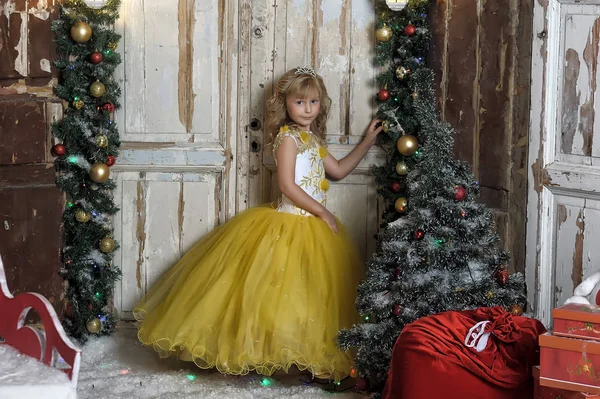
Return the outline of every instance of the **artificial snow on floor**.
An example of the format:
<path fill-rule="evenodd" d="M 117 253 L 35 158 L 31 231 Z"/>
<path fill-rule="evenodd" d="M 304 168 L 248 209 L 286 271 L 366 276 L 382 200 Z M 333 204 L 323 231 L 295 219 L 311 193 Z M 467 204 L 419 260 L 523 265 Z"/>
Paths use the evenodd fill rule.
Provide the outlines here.
<path fill-rule="evenodd" d="M 254 373 L 246 376 L 226 376 L 214 371 L 198 369 L 193 363 L 188 363 L 173 359 L 160 359 L 153 350 L 143 346 L 137 341 L 134 328 L 120 328 L 116 335 L 90 340 L 82 349 L 82 362 L 77 389 L 78 399 L 129 398 L 151 399 L 192 398 L 247 399 L 251 398 L 272 399 L 280 398 L 291 399 L 318 399 L 323 398 L 356 399 L 366 397 L 356 393 L 332 393 L 302 382 L 303 377 L 298 375 L 280 375 L 267 379 Z"/>
<path fill-rule="evenodd" d="M 7 345 L 0 345 L 0 398 L 5 399 L 44 398 L 75 398 L 75 391 L 66 373 L 56 368 L 47 366 L 33 358 L 22 354 L 12 347 Z"/>

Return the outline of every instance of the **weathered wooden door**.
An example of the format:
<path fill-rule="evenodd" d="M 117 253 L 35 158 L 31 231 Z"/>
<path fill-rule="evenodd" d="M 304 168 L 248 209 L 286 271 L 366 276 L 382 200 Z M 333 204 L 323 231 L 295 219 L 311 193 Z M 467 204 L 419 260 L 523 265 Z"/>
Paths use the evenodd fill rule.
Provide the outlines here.
<path fill-rule="evenodd" d="M 263 129 L 265 100 L 271 95 L 273 83 L 289 69 L 304 65 L 312 65 L 323 77 L 333 102 L 328 125 L 330 152 L 340 159 L 359 141 L 374 114 L 373 97 L 375 92 L 373 59 L 374 53 L 374 6 L 372 0 L 312 1 L 275 0 L 241 0 L 240 13 L 240 139 L 238 143 L 238 167 L 243 178 L 238 181 L 239 198 L 238 203 L 240 209 L 275 200 L 279 197 L 275 164 L 270 144 L 271 138 L 265 136 Z M 382 150 L 374 148 L 353 173 L 342 181 L 332 184 L 328 197 L 328 208 L 341 219 L 349 229 L 360 252 L 365 259 L 374 251 L 374 235 L 377 230 L 379 210 L 374 180 L 370 172 L 370 166 L 383 160 Z"/>
<path fill-rule="evenodd" d="M 161 0 L 123 0 L 118 29 L 124 34 L 118 50 L 124 58 L 120 72 L 123 84 L 122 109 L 117 115 L 123 146 L 117 165 L 112 168 L 117 177 L 116 202 L 122 211 L 114 217 L 115 234 L 121 245 L 115 260 L 116 266 L 122 267 L 123 277 L 116 290 L 115 307 L 122 318 L 129 318 L 135 301 L 203 235 L 235 213 L 237 102 L 237 1 L 202 0 L 173 2 Z"/>
<path fill-rule="evenodd" d="M 595 137 L 600 131 L 600 120 L 596 114 L 600 100 L 597 89 L 600 34 L 600 1 L 545 0 L 534 1 L 534 29 L 532 73 L 532 99 L 530 135 L 527 258 L 527 278 L 530 307 L 547 326 L 551 326 L 551 309 L 564 303 L 584 277 L 600 269 L 600 246 L 597 241 L 600 234 L 600 140 Z"/>
<path fill-rule="evenodd" d="M 55 185 L 55 171 L 53 167 L 51 128 L 52 122 L 62 116 L 62 106 L 54 96 L 52 88 L 56 81 L 56 72 L 52 66 L 56 54 L 50 28 L 52 21 L 59 17 L 55 1 L 28 2 L 24 0 L 0 0 L 0 253 L 6 268 L 9 289 L 15 294 L 26 291 L 38 292 L 48 298 L 59 314 L 62 314 L 64 284 L 59 272 L 62 266 L 61 258 L 62 238 L 61 226 L 64 195 Z"/>

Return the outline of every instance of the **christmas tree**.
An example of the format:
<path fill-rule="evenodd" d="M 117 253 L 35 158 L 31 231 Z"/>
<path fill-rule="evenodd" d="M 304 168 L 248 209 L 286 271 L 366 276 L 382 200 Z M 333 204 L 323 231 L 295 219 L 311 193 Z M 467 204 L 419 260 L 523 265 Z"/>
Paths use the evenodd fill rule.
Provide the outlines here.
<path fill-rule="evenodd" d="M 66 193 L 67 202 L 63 215 L 63 256 L 64 266 L 62 273 L 67 283 L 67 306 L 63 323 L 69 334 L 84 341 L 88 334 L 109 334 L 114 327 L 109 306 L 115 283 L 121 272 L 112 264 L 113 254 L 118 245 L 113 238 L 110 217 L 118 210 L 113 201 L 112 190 L 116 186 L 110 178 L 110 168 L 115 162 L 120 144 L 118 131 L 113 121 L 114 110 L 119 107 L 120 86 L 113 78 L 114 71 L 122 60 L 116 50 L 120 37 L 111 27 L 117 19 L 120 0 L 108 0 L 101 9 L 89 8 L 83 0 L 70 0 L 60 6 L 60 19 L 52 24 L 59 57 L 54 64 L 60 72 L 60 79 L 54 93 L 65 102 L 64 118 L 53 125 L 55 164 L 57 175 L 57 186 Z"/>
<path fill-rule="evenodd" d="M 376 390 L 386 379 L 394 343 L 405 325 L 425 316 L 451 310 L 462 310 L 490 306 L 501 306 L 516 314 L 522 313 L 526 303 L 524 279 L 521 274 L 508 275 L 508 255 L 499 248 L 492 211 L 476 201 L 480 189 L 469 166 L 453 157 L 453 129 L 440 120 L 436 111 L 433 73 L 426 65 L 425 58 L 430 39 L 428 16 L 429 0 L 411 0 L 403 11 L 391 12 L 382 1 L 378 2 L 377 62 L 383 69 L 377 80 L 380 85 L 378 114 L 385 122 L 381 142 L 388 155 L 388 163 L 375 169 L 379 192 L 390 205 L 385 211 L 376 253 L 368 261 L 366 279 L 359 285 L 357 307 L 365 322 L 339 334 L 341 348 L 357 348 L 355 375 L 361 376 L 356 386 L 364 388 L 369 385 Z"/>

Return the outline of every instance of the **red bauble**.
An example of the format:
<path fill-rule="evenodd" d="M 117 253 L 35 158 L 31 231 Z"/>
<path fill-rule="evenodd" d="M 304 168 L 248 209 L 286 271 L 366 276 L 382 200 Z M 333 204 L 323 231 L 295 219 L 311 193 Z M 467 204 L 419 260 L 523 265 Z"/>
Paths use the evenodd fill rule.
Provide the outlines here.
<path fill-rule="evenodd" d="M 102 61 L 103 57 L 101 53 L 97 51 L 90 53 L 90 62 L 94 64 L 98 64 Z"/>
<path fill-rule="evenodd" d="M 415 26 L 411 24 L 408 24 L 404 29 L 404 34 L 407 36 L 412 36 L 415 34 L 416 30 Z"/>
<path fill-rule="evenodd" d="M 358 391 L 366 391 L 368 390 L 370 385 L 369 380 L 363 377 L 362 377 L 358 379 L 355 386 Z"/>
<path fill-rule="evenodd" d="M 114 156 L 110 155 L 108 157 L 107 155 L 106 165 L 109 166 L 109 167 L 114 165 L 116 161 L 116 158 Z"/>
<path fill-rule="evenodd" d="M 397 304 L 396 304 L 393 310 L 393 314 L 397 316 L 401 314 L 401 306 Z"/>
<path fill-rule="evenodd" d="M 496 277 L 498 282 L 502 287 L 506 286 L 508 282 L 509 276 L 508 270 L 506 268 L 502 267 L 503 268 L 499 268 L 496 274 Z"/>
<path fill-rule="evenodd" d="M 455 191 L 454 199 L 457 201 L 462 201 L 466 198 L 467 194 L 467 192 L 465 188 L 461 186 L 456 186 L 454 191 Z"/>
<path fill-rule="evenodd" d="M 390 96 L 390 92 L 386 89 L 382 89 L 384 88 L 380 89 L 377 95 L 379 100 L 381 101 L 385 101 L 389 100 Z"/>
<path fill-rule="evenodd" d="M 395 270 L 396 276 L 400 276 L 401 274 L 401 270 L 400 268 L 396 268 L 396 272 Z"/>
<path fill-rule="evenodd" d="M 391 187 L 392 191 L 396 193 L 400 192 L 400 184 L 397 182 L 393 182 Z"/>
<path fill-rule="evenodd" d="M 102 109 L 111 113 L 114 112 L 114 105 L 111 103 L 105 103 L 102 107 Z"/>
<path fill-rule="evenodd" d="M 422 230 L 416 230 L 414 233 L 414 238 L 418 240 L 421 240 L 424 236 L 424 231 Z"/>
<path fill-rule="evenodd" d="M 93 309 L 93 307 L 91 301 L 88 305 L 89 310 L 92 311 Z"/>
<path fill-rule="evenodd" d="M 57 156 L 61 156 L 65 154 L 66 153 L 66 149 L 64 145 L 62 144 L 57 144 L 52 147 L 52 150 Z"/>

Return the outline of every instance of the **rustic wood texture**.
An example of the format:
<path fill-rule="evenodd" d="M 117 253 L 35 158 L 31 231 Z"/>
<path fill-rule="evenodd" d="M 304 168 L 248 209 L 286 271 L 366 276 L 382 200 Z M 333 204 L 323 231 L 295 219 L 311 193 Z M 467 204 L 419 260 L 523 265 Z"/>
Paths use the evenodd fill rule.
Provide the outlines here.
<path fill-rule="evenodd" d="M 436 73 L 435 85 L 438 96 L 438 104 L 441 116 L 455 128 L 455 153 L 458 158 L 470 163 L 482 189 L 480 201 L 493 209 L 496 215 L 497 228 L 502 244 L 512 255 L 512 270 L 523 271 L 525 267 L 525 213 L 527 189 L 524 169 L 527 146 L 529 95 L 528 86 L 530 62 L 532 0 L 512 0 L 508 2 L 499 0 L 437 0 L 432 5 L 430 15 L 432 27 L 432 44 L 429 56 L 429 64 Z"/>
<path fill-rule="evenodd" d="M 61 266 L 62 231 L 61 227 L 64 198 L 55 185 L 54 169 L 43 164 L 16 166 L 0 166 L 0 255 L 7 267 L 7 279 L 10 290 L 15 294 L 30 291 L 43 295 L 51 302 L 58 313 L 62 315 L 63 280 L 59 273 Z"/>
<path fill-rule="evenodd" d="M 32 163 L 40 163 L 45 162 L 47 153 L 46 142 L 47 131 L 44 101 L 37 101 L 28 99 L 21 101 L 3 101 L 0 97 L 0 165 L 12 165 Z"/>
<path fill-rule="evenodd" d="M 248 171 L 248 159 L 237 151 L 240 131 L 238 124 L 238 38 L 241 46 L 245 45 L 242 36 L 238 36 L 238 2 L 223 0 L 180 0 L 173 2 L 158 0 L 130 0 L 122 2 L 117 30 L 124 35 L 118 47 L 124 61 L 118 70 L 116 78 L 123 81 L 122 109 L 115 114 L 123 144 L 116 165 L 111 168 L 116 182 L 115 201 L 120 210 L 114 218 L 115 237 L 122 245 L 115 255 L 115 265 L 123 271 L 123 279 L 117 283 L 114 304 L 120 317 L 130 320 L 132 307 L 142 294 L 196 242 L 209 231 L 235 214 L 238 191 L 245 191 L 243 183 L 236 174 Z"/>
<path fill-rule="evenodd" d="M 0 0 L 0 86 L 0 253 L 7 267 L 8 285 L 14 293 L 33 291 L 48 297 L 60 316 L 64 303 L 63 279 L 58 275 L 62 264 L 60 254 L 62 246 L 62 212 L 64 204 L 64 195 L 55 187 L 55 174 L 49 149 L 51 145 L 50 130 L 51 121 L 60 115 L 61 109 L 52 92 L 56 71 L 51 65 L 57 55 L 49 25 L 59 14 L 54 0 L 33 2 L 24 0 Z"/>
<path fill-rule="evenodd" d="M 51 22 L 58 18 L 58 0 L 48 0 L 33 2 L 25 0 L 0 0 L 0 27 L 0 84 L 6 85 L 16 82 L 20 79 L 24 79 L 25 86 L 45 86 L 57 72 L 51 64 L 56 56 L 56 48 L 53 43 L 53 35 L 50 30 Z"/>
<path fill-rule="evenodd" d="M 527 172 L 530 186 L 528 194 L 527 257 L 527 284 L 535 289 L 529 292 L 530 307 L 548 327 L 552 324 L 551 310 L 573 294 L 573 289 L 583 280 L 598 270 L 599 253 L 597 239 L 600 216 L 600 177 L 599 144 L 595 136 L 598 129 L 596 114 L 598 50 L 600 38 L 600 5 L 596 2 L 577 3 L 554 0 L 536 0 L 534 6 L 533 49 L 531 91 L 532 95 L 530 147 Z"/>

